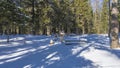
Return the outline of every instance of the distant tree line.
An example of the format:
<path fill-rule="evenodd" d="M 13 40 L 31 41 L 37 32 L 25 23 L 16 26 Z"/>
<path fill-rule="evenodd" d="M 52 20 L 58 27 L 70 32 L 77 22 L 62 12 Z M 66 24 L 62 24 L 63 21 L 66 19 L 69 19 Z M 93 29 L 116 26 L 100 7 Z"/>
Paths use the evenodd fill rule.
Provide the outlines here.
<path fill-rule="evenodd" d="M 98 33 L 98 34 L 103 33 L 108 33 L 109 29 L 109 13 L 108 0 L 104 0 L 101 7 L 99 4 L 99 0 L 95 0 L 95 5 L 93 10 L 93 7 L 91 5 L 91 1 L 89 0 L 1 0 L 0 3 L 0 33 L 3 34 L 32 34 L 39 35 L 44 34 L 49 35 L 53 33 L 58 33 L 61 31 L 63 31 L 68 34 L 71 33 L 81 34 L 85 34 Z"/>

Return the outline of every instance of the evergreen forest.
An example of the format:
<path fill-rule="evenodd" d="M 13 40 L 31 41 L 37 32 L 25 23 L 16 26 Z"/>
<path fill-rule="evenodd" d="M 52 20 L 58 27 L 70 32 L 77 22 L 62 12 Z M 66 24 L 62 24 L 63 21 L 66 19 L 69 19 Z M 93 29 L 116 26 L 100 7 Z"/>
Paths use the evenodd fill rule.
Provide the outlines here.
<path fill-rule="evenodd" d="M 110 26 L 109 28 L 110 20 L 110 11 L 109 0 L 103 0 L 102 4 L 101 2 L 100 4 L 99 0 L 94 0 L 94 6 L 91 2 L 93 1 L 89 0 L 1 0 L 0 3 L 0 33 L 1 35 L 6 34 L 25 34 L 44 35 L 50 35 L 56 33 L 60 33 L 58 32 L 63 31 L 67 34 L 73 33 L 78 34 L 106 34 L 109 32 Z M 120 13 L 118 17 L 119 21 L 120 19 Z M 119 6 L 118 9 L 120 10 Z"/>

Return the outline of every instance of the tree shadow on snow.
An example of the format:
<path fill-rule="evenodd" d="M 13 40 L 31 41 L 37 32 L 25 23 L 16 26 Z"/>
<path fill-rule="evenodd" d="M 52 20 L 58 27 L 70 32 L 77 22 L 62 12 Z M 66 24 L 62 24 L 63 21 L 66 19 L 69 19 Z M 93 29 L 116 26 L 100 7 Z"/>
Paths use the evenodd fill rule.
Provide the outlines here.
<path fill-rule="evenodd" d="M 47 40 L 46 44 L 45 41 L 37 41 L 39 40 L 38 38 L 36 42 L 36 39 L 32 39 L 35 40 L 31 42 L 34 42 L 29 45 L 23 46 L 12 47 L 8 50 L 7 49 L 4 51 L 9 51 L 9 50 L 14 51 L 10 53 L 16 52 L 16 53 L 19 52 L 27 52 L 20 55 L 13 57 L 8 58 L 3 60 L 4 59 L 0 60 L 0 62 L 3 62 L 3 64 L 0 64 L 0 68 L 11 68 L 9 67 L 14 68 L 96 68 L 93 64 L 93 62 L 82 57 L 78 57 L 78 55 L 82 53 L 84 51 L 88 49 L 92 46 L 96 49 L 98 49 L 108 51 L 118 56 L 119 57 L 120 57 L 120 55 L 118 55 L 119 51 L 114 51 L 108 48 L 109 42 L 108 44 L 109 39 L 105 39 L 107 38 L 106 36 L 96 35 L 91 35 L 87 36 L 80 36 L 80 38 L 87 39 L 87 42 L 85 43 L 90 43 L 92 44 L 86 47 L 78 45 L 75 44 L 75 45 L 68 46 L 62 43 L 60 44 L 56 44 L 52 46 L 47 45 L 49 42 L 47 38 L 46 42 Z M 81 48 L 77 52 L 76 54 L 72 54 L 72 50 L 75 48 Z M 25 48 L 24 50 L 16 51 L 18 52 L 12 50 L 14 49 L 18 49 L 19 48 Z M 10 56 L 9 53 L 6 53 L 6 55 Z M 36 45 L 33 44 L 36 43 Z M 11 60 L 13 60 L 14 58 L 14 61 Z M 11 61 L 9 62 L 10 59 Z M 3 54 L 5 54 L 4 52 Z"/>
<path fill-rule="evenodd" d="M 86 39 L 87 39 L 88 43 L 92 43 L 93 47 L 96 49 L 103 50 L 111 53 L 117 56 L 118 57 L 120 57 L 120 50 L 111 49 L 110 46 L 110 41 L 108 37 L 109 36 L 99 35 L 95 34 L 91 34 L 91 35 L 80 37 Z"/>
<path fill-rule="evenodd" d="M 38 50 L 36 47 L 36 50 L 19 56 L 16 56 L 17 59 L 17 57 L 21 57 L 21 58 L 14 61 L 3 63 L 5 64 L 0 64 L 0 68 L 11 68 L 9 67 L 16 68 L 80 68 L 85 67 L 94 68 L 94 65 L 93 67 L 92 62 L 81 57 L 77 57 L 77 56 L 79 54 L 86 49 L 86 48 L 83 49 L 79 51 L 78 54 L 75 54 L 77 55 L 73 55 L 71 52 L 71 49 L 75 47 L 76 46 L 66 46 L 63 44 L 59 44 L 49 47 L 45 47 L 41 49 L 40 50 L 38 46 Z M 11 58 L 8 59 L 14 59 L 15 57 Z"/>

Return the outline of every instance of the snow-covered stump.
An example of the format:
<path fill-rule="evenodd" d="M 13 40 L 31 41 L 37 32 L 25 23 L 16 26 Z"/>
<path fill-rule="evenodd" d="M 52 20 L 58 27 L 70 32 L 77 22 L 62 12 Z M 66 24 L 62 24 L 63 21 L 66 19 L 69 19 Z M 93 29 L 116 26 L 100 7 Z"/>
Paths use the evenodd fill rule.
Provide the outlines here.
<path fill-rule="evenodd" d="M 50 46 L 51 46 L 55 43 L 54 42 L 51 38 L 50 42 Z"/>

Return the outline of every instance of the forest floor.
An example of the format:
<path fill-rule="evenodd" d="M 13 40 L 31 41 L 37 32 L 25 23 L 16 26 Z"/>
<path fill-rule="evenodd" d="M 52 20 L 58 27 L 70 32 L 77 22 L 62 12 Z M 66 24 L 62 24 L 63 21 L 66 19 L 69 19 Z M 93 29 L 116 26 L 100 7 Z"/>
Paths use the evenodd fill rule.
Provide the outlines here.
<path fill-rule="evenodd" d="M 74 40 L 74 39 L 85 40 L 80 43 L 74 43 L 67 45 L 63 42 L 62 44 L 59 40 L 59 38 L 54 38 L 53 36 L 37 35 L 36 36 L 30 35 L 11 35 L 10 38 L 10 42 L 8 43 L 5 41 L 7 40 L 5 34 L 4 36 L 0 36 L 0 68 L 119 68 L 120 66 L 120 49 L 111 49 L 110 47 L 109 40 L 108 36 L 107 36 L 103 34 L 99 35 L 95 34 L 90 34 L 92 35 L 85 34 L 87 35 L 79 35 L 65 36 L 64 40 L 65 39 Z M 54 44 L 49 44 L 51 39 L 54 39 Z"/>

